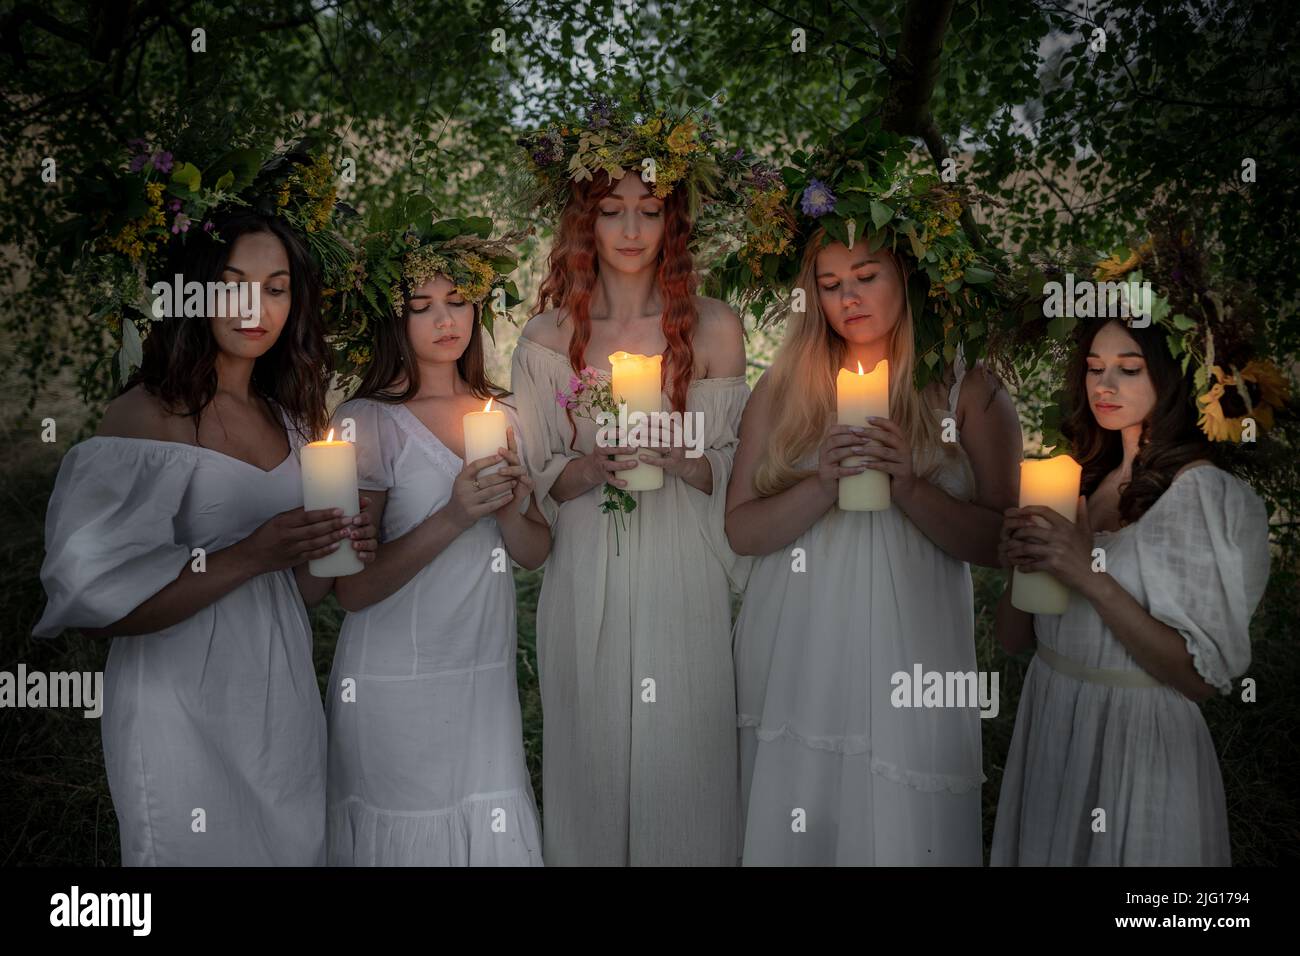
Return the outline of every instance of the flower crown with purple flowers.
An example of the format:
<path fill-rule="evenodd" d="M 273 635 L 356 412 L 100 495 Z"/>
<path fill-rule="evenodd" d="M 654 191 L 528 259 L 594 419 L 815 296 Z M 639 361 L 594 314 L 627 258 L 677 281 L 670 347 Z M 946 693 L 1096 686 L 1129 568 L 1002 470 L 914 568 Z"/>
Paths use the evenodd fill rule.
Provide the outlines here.
<path fill-rule="evenodd" d="M 61 267 L 101 291 L 91 318 L 104 321 L 121 344 L 110 370 L 116 388 L 142 360 L 143 342 L 158 317 L 153 314 L 150 289 L 156 280 L 171 280 L 166 266 L 193 229 L 220 242 L 218 216 L 240 208 L 284 219 L 303 239 L 328 285 L 352 257 L 349 247 L 332 226 L 337 204 L 337 180 L 329 154 L 315 141 L 305 139 L 285 151 L 265 147 L 228 150 L 210 159 L 203 156 L 205 145 L 214 138 L 195 133 L 191 143 L 164 150 L 140 138 L 128 141 L 130 153 L 122 167 L 101 162 L 76 178 L 76 189 L 64 200 L 71 217 L 53 228 Z"/>
<path fill-rule="evenodd" d="M 749 177 L 766 188 L 753 190 L 738 237 L 741 243 L 716 270 L 719 292 L 753 315 L 761 327 L 788 315 L 788 293 L 799 273 L 806 245 L 820 229 L 822 246 L 837 240 L 850 248 L 864 238 L 872 252 L 885 247 L 904 262 L 916 341 L 916 381 L 921 388 L 963 349 L 967 362 L 980 358 L 1009 293 L 1003 266 L 995 257 L 978 255 L 959 224 L 962 211 L 976 196 L 929 173 L 917 173 L 906 167 L 910 144 L 864 119 L 837 133 L 813 151 L 796 150 L 774 186 L 771 175 Z"/>

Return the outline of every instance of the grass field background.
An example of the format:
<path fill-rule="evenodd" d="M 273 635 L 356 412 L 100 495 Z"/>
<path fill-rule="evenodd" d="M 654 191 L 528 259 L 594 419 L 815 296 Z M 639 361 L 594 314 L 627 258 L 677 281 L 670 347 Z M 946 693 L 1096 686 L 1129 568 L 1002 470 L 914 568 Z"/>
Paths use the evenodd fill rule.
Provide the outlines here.
<path fill-rule="evenodd" d="M 1254 660 L 1248 675 L 1258 682 L 1258 702 L 1245 704 L 1236 696 L 1212 700 L 1203 707 L 1221 761 L 1236 865 L 1271 865 L 1300 857 L 1300 777 L 1297 772 L 1297 697 L 1300 692 L 1300 647 L 1296 646 L 1297 590 L 1295 558 L 1275 555 L 1269 590 L 1253 624 Z M 0 861 L 5 865 L 113 866 L 119 863 L 117 826 L 104 772 L 98 721 L 84 718 L 79 710 L 0 710 Z M 38 575 L 42 558 L 45 509 L 60 459 L 91 415 L 63 384 L 28 414 L 11 402 L 2 411 L 0 434 L 0 503 L 4 532 L 0 537 L 0 670 L 14 671 L 19 662 L 42 672 L 102 670 L 109 644 L 72 633 L 52 641 L 34 640 L 29 636 L 45 602 Z M 983 791 L 985 850 L 990 843 L 999 787 L 1027 659 L 1009 659 L 993 643 L 991 608 L 1002 588 L 1000 572 L 974 569 L 979 668 L 1000 671 L 1001 710 L 998 718 L 982 720 L 986 781 Z M 516 570 L 519 636 L 518 675 L 527 757 L 539 803 L 542 717 L 536 670 L 535 611 L 542 573 Z M 342 612 L 332 597 L 313 611 L 316 671 L 323 688 L 329 670 Z M 59 423 L 59 442 L 45 445 L 39 440 L 40 420 L 48 415 Z M 11 375 L 12 357 L 0 353 L 0 376 Z M 21 393 L 17 383 L 5 380 L 2 394 L 12 397 Z"/>

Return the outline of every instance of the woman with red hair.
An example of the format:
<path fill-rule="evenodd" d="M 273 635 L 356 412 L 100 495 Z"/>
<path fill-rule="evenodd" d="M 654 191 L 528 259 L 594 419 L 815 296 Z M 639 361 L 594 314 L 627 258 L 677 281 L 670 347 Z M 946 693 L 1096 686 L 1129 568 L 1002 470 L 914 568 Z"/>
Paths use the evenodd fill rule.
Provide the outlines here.
<path fill-rule="evenodd" d="M 625 136 L 591 175 L 572 177 L 559 130 L 533 154 L 534 166 L 563 168 L 564 201 L 539 301 L 513 356 L 512 387 L 517 396 L 526 462 L 554 539 L 537 610 L 538 659 L 544 716 L 543 767 L 544 857 L 548 865 L 735 865 L 739 854 L 739 811 L 729 581 L 739 590 L 748 566 L 729 549 L 723 529 L 725 494 L 742 410 L 748 395 L 742 325 L 725 303 L 693 295 L 694 265 L 689 251 L 696 170 L 711 161 L 692 120 L 653 119 L 623 128 L 596 110 L 590 125 L 603 129 L 607 144 Z M 600 447 L 595 423 L 556 401 L 588 365 L 587 381 L 604 382 L 612 375 L 607 357 L 618 350 L 662 357 L 664 409 L 695 415 L 704 430 L 690 454 L 684 447 Z M 637 463 L 614 458 L 632 454 L 664 471 L 663 487 L 634 493 L 635 508 L 616 515 L 601 507 L 602 486 L 627 487 L 623 473 Z"/>

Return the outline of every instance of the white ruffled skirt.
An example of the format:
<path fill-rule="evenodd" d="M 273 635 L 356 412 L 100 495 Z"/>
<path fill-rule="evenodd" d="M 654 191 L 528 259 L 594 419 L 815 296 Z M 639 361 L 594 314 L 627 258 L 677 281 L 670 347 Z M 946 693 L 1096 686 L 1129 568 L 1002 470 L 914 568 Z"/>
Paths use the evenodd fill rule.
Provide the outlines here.
<path fill-rule="evenodd" d="M 745 865 L 980 865 L 982 861 L 980 787 L 983 780 L 978 707 L 895 707 L 891 701 L 896 672 L 912 675 L 918 663 L 924 671 L 974 673 L 973 596 L 969 567 L 932 544 L 896 507 L 880 513 L 831 511 L 785 550 L 762 557 L 754 565 L 734 635 L 738 698 L 742 797 L 745 822 L 743 860 Z"/>

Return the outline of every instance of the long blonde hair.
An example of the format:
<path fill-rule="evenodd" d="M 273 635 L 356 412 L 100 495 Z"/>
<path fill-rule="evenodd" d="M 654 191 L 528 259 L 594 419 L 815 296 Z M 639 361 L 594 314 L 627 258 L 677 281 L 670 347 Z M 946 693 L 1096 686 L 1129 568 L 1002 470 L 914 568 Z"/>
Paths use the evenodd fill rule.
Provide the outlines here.
<path fill-rule="evenodd" d="M 760 497 L 776 495 L 814 472 L 796 467 L 796 463 L 819 446 L 836 417 L 836 377 L 844 359 L 848 344 L 830 325 L 821 308 L 816 285 L 816 259 L 821 247 L 821 229 L 808 240 L 795 287 L 805 290 L 805 311 L 787 313 L 785 337 L 767 374 L 774 420 L 755 472 L 755 490 Z M 907 288 L 907 275 L 899 257 L 885 250 L 903 287 L 902 314 L 890 332 L 887 352 L 890 384 L 890 418 L 901 426 L 910 441 L 920 475 L 930 477 L 941 467 L 947 455 L 955 454 L 955 447 L 940 440 L 939 424 L 913 385 L 914 357 L 914 334 Z"/>

